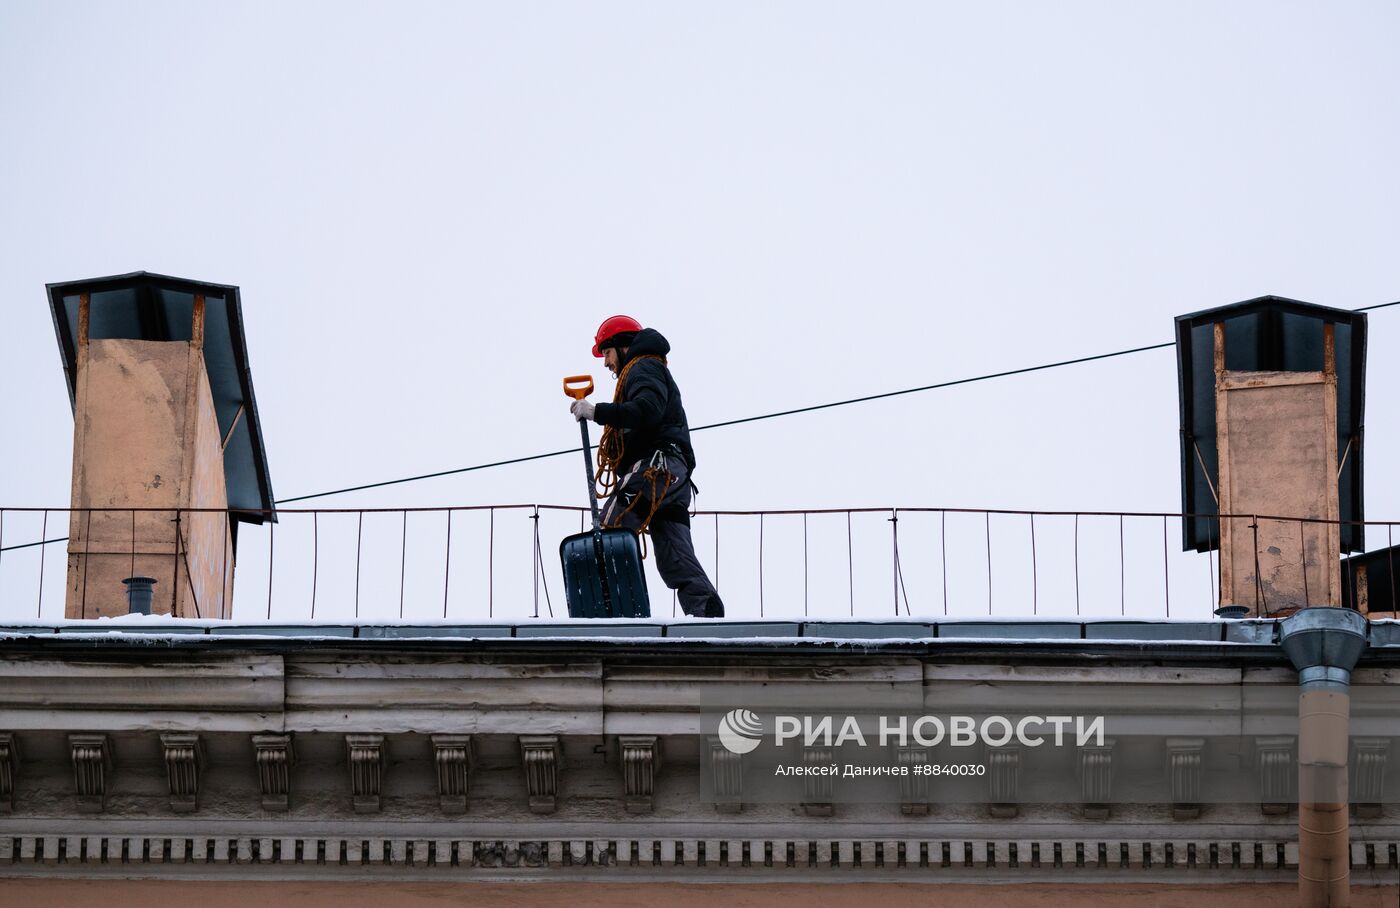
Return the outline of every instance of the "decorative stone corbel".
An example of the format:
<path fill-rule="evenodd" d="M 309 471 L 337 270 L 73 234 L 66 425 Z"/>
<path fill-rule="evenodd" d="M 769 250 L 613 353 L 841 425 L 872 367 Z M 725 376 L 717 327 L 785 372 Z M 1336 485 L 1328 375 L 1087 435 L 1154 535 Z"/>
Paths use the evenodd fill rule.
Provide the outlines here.
<path fill-rule="evenodd" d="M 172 810 L 178 813 L 187 813 L 197 811 L 200 775 L 203 767 L 203 749 L 198 734 L 188 733 L 161 733 L 160 738 L 167 771 Z"/>
<path fill-rule="evenodd" d="M 1201 812 L 1202 759 L 1205 742 L 1203 738 L 1169 738 L 1165 740 L 1166 756 L 1166 768 L 1170 791 L 1172 815 L 1174 819 L 1181 820 L 1197 819 Z"/>
<path fill-rule="evenodd" d="M 830 774 L 811 774 L 804 776 L 802 809 L 807 816 L 831 817 L 834 813 L 833 798 L 834 776 Z M 834 763 L 834 750 L 829 747 L 804 747 L 802 751 L 804 767 L 828 767 Z"/>
<path fill-rule="evenodd" d="M 997 747 L 988 747 L 986 755 L 989 791 L 989 812 L 992 817 L 1001 818 L 1015 818 L 1018 814 L 1020 760 L 1022 751 L 1019 745 L 1010 744 Z"/>
<path fill-rule="evenodd" d="M 908 816 L 926 816 L 929 812 L 930 777 L 921 771 L 929 762 L 929 753 L 926 748 L 915 746 L 897 746 L 896 751 L 896 763 L 903 768 L 904 772 L 899 778 L 900 804 L 901 814 Z"/>
<path fill-rule="evenodd" d="M 19 761 L 18 742 L 13 733 L 0 733 L 0 812 L 8 812 L 13 810 L 15 783 Z"/>
<path fill-rule="evenodd" d="M 541 814 L 553 813 L 556 809 L 562 758 L 562 751 L 559 738 L 553 735 L 538 736 L 520 736 L 520 743 L 530 812 Z"/>
<path fill-rule="evenodd" d="M 711 777 L 715 811 L 722 813 L 740 813 L 743 808 L 742 798 L 743 790 L 742 756 L 729 750 L 717 736 L 707 738 L 708 764 Z"/>
<path fill-rule="evenodd" d="M 291 733 L 277 734 L 260 734 L 252 736 L 261 797 L 261 805 L 264 810 L 283 811 L 289 809 L 290 769 L 294 762 L 294 756 Z"/>
<path fill-rule="evenodd" d="M 430 737 L 434 751 L 440 806 L 444 812 L 458 814 L 467 812 L 469 784 L 473 761 L 473 745 L 471 735 L 435 734 Z"/>
<path fill-rule="evenodd" d="M 1390 742 L 1388 738 L 1352 738 L 1351 772 L 1352 786 L 1351 800 L 1355 806 L 1358 818 L 1373 819 L 1381 817 L 1384 798 L 1384 780 Z"/>
<path fill-rule="evenodd" d="M 1296 739 L 1292 736 L 1257 737 L 1255 741 L 1256 765 L 1259 778 L 1261 812 L 1267 815 L 1286 815 L 1295 801 L 1298 770 L 1294 755 Z"/>
<path fill-rule="evenodd" d="M 69 734 L 69 739 L 79 811 L 89 813 L 101 812 L 105 807 L 106 784 L 112 763 L 111 746 L 107 734 Z"/>
<path fill-rule="evenodd" d="M 660 767 L 661 757 L 658 737 L 654 735 L 624 735 L 619 737 L 619 746 L 624 785 L 625 808 L 628 813 L 639 814 L 652 812 L 654 805 L 655 779 Z"/>
<path fill-rule="evenodd" d="M 1115 740 L 1107 737 L 1102 745 L 1086 745 L 1079 748 L 1076 765 L 1080 784 L 1084 818 L 1090 820 L 1103 820 L 1109 817 L 1113 775 L 1112 760 Z"/>
<path fill-rule="evenodd" d="M 347 759 L 350 775 L 353 809 L 358 813 L 374 813 L 380 811 L 384 748 L 384 736 L 379 734 L 346 735 Z"/>

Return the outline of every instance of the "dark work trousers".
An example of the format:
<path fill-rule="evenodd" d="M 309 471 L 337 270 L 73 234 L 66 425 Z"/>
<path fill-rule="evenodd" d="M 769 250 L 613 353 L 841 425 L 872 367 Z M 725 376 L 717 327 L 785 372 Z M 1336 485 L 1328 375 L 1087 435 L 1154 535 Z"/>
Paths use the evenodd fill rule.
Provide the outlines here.
<path fill-rule="evenodd" d="M 652 463 L 671 474 L 670 486 L 666 487 L 664 474 L 658 475 L 655 494 L 663 495 L 660 506 L 649 527 L 657 570 L 668 588 L 675 590 L 682 609 L 689 616 L 718 618 L 724 616 L 723 604 L 716 590 L 707 577 L 695 554 L 687 511 L 690 500 L 689 472 L 684 460 L 676 455 L 659 454 L 650 460 L 638 463 L 624 475 L 602 510 L 602 521 L 605 526 L 614 526 L 622 513 L 636 500 L 635 506 L 621 518 L 620 525 L 635 531 L 650 512 L 652 489 L 644 474 Z"/>

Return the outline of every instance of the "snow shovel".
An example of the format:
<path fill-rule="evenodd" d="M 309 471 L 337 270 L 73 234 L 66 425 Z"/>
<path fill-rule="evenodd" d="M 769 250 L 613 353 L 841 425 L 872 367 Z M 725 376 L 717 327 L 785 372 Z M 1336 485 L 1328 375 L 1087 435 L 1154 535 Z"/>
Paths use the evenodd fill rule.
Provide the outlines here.
<path fill-rule="evenodd" d="M 573 618 L 650 618 L 649 600 L 637 535 L 624 528 L 605 529 L 601 527 L 587 420 L 579 420 L 592 519 L 592 530 L 566 537 L 561 543 L 560 551 L 569 616 Z M 563 380 L 564 394 L 579 401 L 593 392 L 592 376 L 570 376 Z"/>

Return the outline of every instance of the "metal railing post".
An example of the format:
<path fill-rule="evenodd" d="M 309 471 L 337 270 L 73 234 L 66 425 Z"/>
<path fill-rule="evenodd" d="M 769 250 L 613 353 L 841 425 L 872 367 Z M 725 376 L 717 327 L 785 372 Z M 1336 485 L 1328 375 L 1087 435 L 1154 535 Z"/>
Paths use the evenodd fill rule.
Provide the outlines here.
<path fill-rule="evenodd" d="M 180 571 L 180 559 L 181 537 L 180 531 L 181 515 L 181 510 L 176 507 L 174 522 L 174 544 L 172 585 L 172 599 L 170 615 L 178 618 L 178 579 Z"/>
<path fill-rule="evenodd" d="M 720 560 L 719 555 L 720 549 L 719 516 L 717 512 L 714 516 L 714 560 L 715 582 L 716 591 L 720 592 Z"/>
<path fill-rule="evenodd" d="M 86 619 L 86 594 L 89 564 L 90 560 L 90 541 L 92 508 L 87 508 L 85 515 L 85 524 L 83 544 L 84 551 L 83 560 L 82 590 L 80 600 L 80 618 Z"/>
<path fill-rule="evenodd" d="M 1079 522 L 1080 516 L 1077 512 L 1074 516 L 1074 567 L 1076 616 L 1080 616 L 1081 611 L 1080 573 L 1079 568 Z"/>
<path fill-rule="evenodd" d="M 984 512 L 986 551 L 987 574 L 988 580 L 988 615 L 993 615 L 993 585 L 992 562 L 990 526 L 990 512 Z"/>
<path fill-rule="evenodd" d="M 268 575 L 266 617 L 269 622 L 271 618 L 274 565 L 275 552 L 274 549 L 275 529 L 276 523 L 269 520 L 267 525 L 269 526 Z"/>
<path fill-rule="evenodd" d="M 47 546 L 44 544 L 40 544 L 40 561 L 38 587 L 38 600 L 36 610 L 36 619 L 42 620 L 42 610 L 44 578 L 45 555 Z M 41 530 L 40 539 L 44 541 L 47 537 L 46 532 L 48 517 L 48 510 L 43 511 L 43 520 Z"/>
<path fill-rule="evenodd" d="M 404 613 L 404 598 L 406 567 L 406 551 L 407 509 L 401 511 L 402 517 L 401 558 L 400 589 L 399 620 L 403 621 Z"/>
<path fill-rule="evenodd" d="M 1038 570 L 1036 548 L 1035 513 L 1029 514 L 1030 525 L 1032 568 L 1033 590 L 1033 616 L 1038 615 Z"/>
<path fill-rule="evenodd" d="M 759 515 L 760 523 L 759 556 L 759 585 L 760 617 L 764 617 L 764 516 L 761 512 Z"/>
<path fill-rule="evenodd" d="M 948 582 L 946 540 L 946 510 L 941 510 L 940 515 L 941 570 L 942 574 L 943 609 L 943 616 L 948 616 Z"/>
<path fill-rule="evenodd" d="M 1119 514 L 1119 540 L 1120 544 L 1119 548 L 1120 560 L 1120 615 L 1126 616 L 1126 579 L 1125 556 L 1124 529 L 1124 515 Z"/>
<path fill-rule="evenodd" d="M 313 511 L 313 572 L 311 598 L 310 617 L 314 622 L 316 609 L 319 553 L 319 511 Z"/>
<path fill-rule="evenodd" d="M 219 609 L 217 617 L 232 619 L 233 604 L 231 600 L 231 591 L 228 574 L 229 531 L 231 520 L 231 512 L 225 511 L 222 516 L 223 541 L 221 551 L 221 563 Z"/>
<path fill-rule="evenodd" d="M 848 534 L 848 577 L 849 609 L 850 617 L 854 616 L 853 564 L 853 546 L 851 520 L 851 512 L 847 509 L 846 516 Z"/>
<path fill-rule="evenodd" d="M 1388 552 L 1387 550 L 1389 570 L 1391 593 L 1390 611 L 1395 611 L 1400 610 L 1397 606 L 1394 561 L 1393 525 L 1387 523 Z"/>
<path fill-rule="evenodd" d="M 1260 575 L 1260 563 L 1258 545 L 1258 515 L 1253 515 L 1251 525 L 1253 536 L 1253 542 L 1255 586 L 1255 613 L 1257 617 L 1262 614 L 1261 609 L 1267 610 L 1267 603 L 1262 594 L 1262 579 Z M 1222 557 L 1226 554 L 1222 552 Z"/>
<path fill-rule="evenodd" d="M 893 561 L 892 580 L 894 611 L 895 616 L 899 615 L 899 569 L 897 523 L 897 509 L 892 508 L 890 521 L 892 528 L 892 553 Z"/>
<path fill-rule="evenodd" d="M 808 515 L 805 511 L 802 516 L 803 520 L 803 573 L 804 585 L 803 612 L 805 618 L 809 613 L 809 593 L 808 540 Z"/>
<path fill-rule="evenodd" d="M 445 565 L 443 611 L 443 618 L 446 619 L 448 614 L 448 607 L 450 583 L 450 572 L 452 551 L 451 546 L 451 535 L 453 511 L 449 508 L 447 512 L 447 519 L 445 553 Z M 538 509 L 536 508 L 534 518 L 536 522 L 535 534 L 538 539 Z M 538 617 L 538 593 L 536 590 L 535 611 L 535 617 Z M 538 573 L 536 568 L 536 580 L 538 577 Z"/>
<path fill-rule="evenodd" d="M 1164 593 L 1166 617 L 1170 619 L 1170 595 L 1169 562 L 1168 523 L 1168 518 L 1164 514 L 1162 518 L 1163 538 L 1164 572 Z"/>
<path fill-rule="evenodd" d="M 540 560 L 537 556 L 539 551 L 539 516 L 537 505 L 531 518 L 533 522 L 533 542 L 531 555 L 532 569 L 533 617 L 538 619 L 539 585 L 539 574 Z"/>
<path fill-rule="evenodd" d="M 355 588 L 354 611 L 357 620 L 359 616 L 359 609 L 360 587 L 362 531 L 363 521 L 363 511 L 359 511 L 357 523 L 357 541 L 355 571 Z"/>

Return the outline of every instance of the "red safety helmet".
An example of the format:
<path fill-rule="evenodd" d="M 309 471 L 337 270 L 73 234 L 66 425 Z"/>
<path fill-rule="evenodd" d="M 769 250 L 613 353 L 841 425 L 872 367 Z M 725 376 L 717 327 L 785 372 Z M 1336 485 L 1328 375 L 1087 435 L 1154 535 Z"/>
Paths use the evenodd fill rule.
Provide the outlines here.
<path fill-rule="evenodd" d="M 624 333 L 641 331 L 643 327 L 637 320 L 625 315 L 615 315 L 604 320 L 596 332 L 595 341 L 592 352 L 595 357 L 602 358 L 603 354 L 601 345 L 618 335 Z"/>

